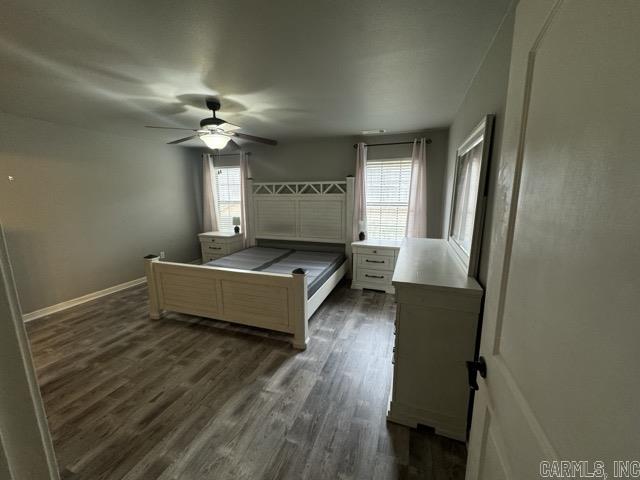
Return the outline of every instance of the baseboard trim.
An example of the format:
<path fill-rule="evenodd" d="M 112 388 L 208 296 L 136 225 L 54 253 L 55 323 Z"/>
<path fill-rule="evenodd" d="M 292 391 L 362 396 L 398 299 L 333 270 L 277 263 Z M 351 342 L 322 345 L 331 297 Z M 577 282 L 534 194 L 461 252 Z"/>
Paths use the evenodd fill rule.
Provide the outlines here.
<path fill-rule="evenodd" d="M 23 314 L 23 321 L 27 322 L 41 318 L 91 301 L 126 289 L 135 286 L 146 283 L 146 277 L 142 277 L 137 279 L 110 287 L 106 289 L 90 293 L 86 295 L 28 313 Z"/>
<path fill-rule="evenodd" d="M 434 428 L 436 434 L 464 442 L 466 439 L 466 417 L 459 418 L 450 415 L 419 408 L 396 402 L 391 401 L 387 415 L 387 420 L 412 428 L 416 428 L 420 424 Z"/>
<path fill-rule="evenodd" d="M 41 318 L 82 304 L 141 284 L 146 283 L 146 277 L 140 277 L 140 278 L 114 286 L 63 302 L 28 313 L 22 315 L 23 321 L 27 322 Z M 195 264 L 201 264 L 201 259 L 199 258 L 186 263 Z"/>

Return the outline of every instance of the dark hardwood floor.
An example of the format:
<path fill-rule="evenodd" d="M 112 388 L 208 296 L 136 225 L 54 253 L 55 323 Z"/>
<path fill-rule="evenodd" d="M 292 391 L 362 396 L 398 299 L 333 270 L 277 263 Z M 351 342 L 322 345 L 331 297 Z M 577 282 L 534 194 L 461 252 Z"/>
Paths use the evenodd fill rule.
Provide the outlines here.
<path fill-rule="evenodd" d="M 298 352 L 277 335 L 228 324 L 175 314 L 156 321 L 148 319 L 146 286 L 136 287 L 28 324 L 34 359 L 63 479 L 84 480 L 115 479 L 175 480 L 232 479 L 463 479 L 466 452 L 463 444 L 434 435 L 429 429 L 411 430 L 385 421 L 392 369 L 393 323 L 395 308 L 391 295 L 351 290 L 342 285 L 335 290 L 310 321 L 311 339 L 307 351 Z"/>

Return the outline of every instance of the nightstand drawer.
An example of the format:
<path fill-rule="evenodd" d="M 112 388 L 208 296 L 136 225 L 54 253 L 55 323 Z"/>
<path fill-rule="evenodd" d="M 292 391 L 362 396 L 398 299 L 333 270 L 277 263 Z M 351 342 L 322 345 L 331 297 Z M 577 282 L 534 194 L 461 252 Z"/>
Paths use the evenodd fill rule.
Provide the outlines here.
<path fill-rule="evenodd" d="M 393 276 L 393 272 L 388 272 L 377 270 L 364 269 L 358 268 L 356 281 L 362 284 L 377 285 L 381 287 L 385 287 L 391 285 L 391 281 Z"/>
<path fill-rule="evenodd" d="M 243 239 L 242 235 L 228 232 L 206 232 L 198 235 L 201 246 L 202 259 L 203 263 L 206 263 L 219 258 L 223 256 L 231 254 L 242 249 L 243 247 Z"/>
<path fill-rule="evenodd" d="M 212 244 L 226 244 L 233 240 L 226 238 L 204 237 L 201 237 L 199 241 L 203 244 L 211 243 Z"/>
<path fill-rule="evenodd" d="M 366 289 L 381 290 L 393 294 L 395 290 L 392 284 L 392 280 L 398 251 L 401 245 L 402 241 L 384 240 L 369 240 L 351 242 L 353 262 L 352 282 L 351 287 L 355 289 Z"/>
<path fill-rule="evenodd" d="M 203 263 L 207 263 L 222 257 L 226 255 L 221 254 L 217 255 L 218 254 L 205 254 L 205 252 L 203 252 L 202 261 Z"/>
<path fill-rule="evenodd" d="M 354 254 L 371 255 L 378 255 L 394 257 L 396 251 L 392 248 L 379 247 L 365 246 L 353 246 L 352 248 Z"/>
<path fill-rule="evenodd" d="M 217 255 L 225 255 L 229 253 L 229 246 L 225 244 L 206 243 L 202 242 L 201 246 L 204 257 L 206 252 L 206 254 Z"/>
<path fill-rule="evenodd" d="M 393 271 L 394 267 L 394 256 L 374 255 L 367 255 L 357 253 L 357 264 L 359 268 L 380 270 L 387 271 Z"/>

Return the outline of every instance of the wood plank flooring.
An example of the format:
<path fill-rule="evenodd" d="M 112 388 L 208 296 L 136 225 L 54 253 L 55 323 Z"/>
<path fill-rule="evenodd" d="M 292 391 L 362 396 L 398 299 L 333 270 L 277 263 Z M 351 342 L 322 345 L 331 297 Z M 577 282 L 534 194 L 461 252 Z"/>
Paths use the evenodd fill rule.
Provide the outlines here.
<path fill-rule="evenodd" d="M 174 313 L 155 321 L 148 318 L 146 286 L 136 287 L 28 324 L 34 358 L 63 480 L 123 479 L 127 480 L 280 479 L 424 479 L 451 480 L 464 478 L 465 446 L 435 435 L 428 429 L 412 430 L 385 421 L 392 372 L 393 322 L 395 311 L 393 296 L 369 291 L 353 291 L 340 284 L 311 319 L 309 349 L 299 353 L 276 334 Z"/>

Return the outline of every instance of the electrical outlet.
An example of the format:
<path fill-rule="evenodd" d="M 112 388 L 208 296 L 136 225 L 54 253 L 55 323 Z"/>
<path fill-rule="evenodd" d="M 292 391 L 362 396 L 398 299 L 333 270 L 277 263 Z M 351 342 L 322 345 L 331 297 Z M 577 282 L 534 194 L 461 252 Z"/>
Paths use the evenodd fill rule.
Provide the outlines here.
<path fill-rule="evenodd" d="M 164 251 L 160 251 L 160 259 L 164 259 L 165 257 L 165 253 Z"/>

